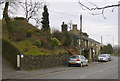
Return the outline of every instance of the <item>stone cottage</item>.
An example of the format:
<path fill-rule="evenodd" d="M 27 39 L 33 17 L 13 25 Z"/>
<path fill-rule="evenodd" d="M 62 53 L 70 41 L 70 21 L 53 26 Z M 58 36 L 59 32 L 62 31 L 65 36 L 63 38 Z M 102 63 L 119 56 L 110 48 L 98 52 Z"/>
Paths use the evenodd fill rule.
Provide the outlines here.
<path fill-rule="evenodd" d="M 71 37 L 72 41 L 71 45 L 73 45 L 79 48 L 80 50 L 81 55 L 84 55 L 88 60 L 89 58 L 89 62 L 90 62 L 94 61 L 95 55 L 97 57 L 100 53 L 100 43 L 95 40 L 91 38 L 89 38 L 89 35 L 87 33 L 83 32 L 82 33 L 82 38 L 80 34 L 81 32 L 81 31 L 77 29 L 77 24 L 73 24 L 72 27 L 73 28 L 69 31 L 67 30 L 67 26 L 64 22 L 61 26 L 62 26 L 62 32 L 67 32 L 65 31 L 69 32 L 69 33 Z"/>

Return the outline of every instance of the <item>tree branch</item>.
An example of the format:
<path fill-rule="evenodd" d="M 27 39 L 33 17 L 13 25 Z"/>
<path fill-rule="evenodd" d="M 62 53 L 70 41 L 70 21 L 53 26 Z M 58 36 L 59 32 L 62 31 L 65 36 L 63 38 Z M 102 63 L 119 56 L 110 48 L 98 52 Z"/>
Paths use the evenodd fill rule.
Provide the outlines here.
<path fill-rule="evenodd" d="M 43 8 L 41 7 L 42 3 L 41 2 L 37 2 L 37 1 L 32 2 L 32 0 L 30 0 L 30 2 L 27 0 L 25 0 L 25 2 L 19 4 L 22 6 L 23 10 L 24 9 L 27 21 L 28 21 L 33 18 L 34 18 L 36 14 L 40 14 L 39 13 L 40 8 Z"/>
<path fill-rule="evenodd" d="M 93 8 L 90 8 L 87 6 L 83 4 L 79 1 L 78 3 L 82 6 L 91 11 L 94 10 L 100 10 L 113 7 L 117 7 L 120 6 L 120 3 L 112 5 L 108 5 L 103 7 L 99 7 L 95 5 L 93 5 L 97 7 Z"/>
<path fill-rule="evenodd" d="M 0 1 L 0 4 L 3 4 L 4 2 L 5 1 Z"/>
<path fill-rule="evenodd" d="M 79 1 L 78 3 L 81 5 L 83 10 L 87 9 L 88 10 L 90 11 L 101 10 L 101 14 L 100 12 L 99 15 L 102 14 L 102 15 L 104 18 L 105 20 L 106 18 L 104 14 L 105 9 L 109 8 L 113 8 L 112 11 L 113 12 L 115 8 L 120 6 L 120 5 L 119 1 L 118 4 L 108 5 L 102 7 L 98 7 L 98 6 L 90 2 L 88 2 L 94 6 L 96 7 L 92 8 L 91 8 L 87 6 L 80 2 L 80 0 Z M 99 14 L 91 14 L 93 15 L 97 15 Z M 86 9 L 84 9 L 84 8 L 85 8 Z"/>

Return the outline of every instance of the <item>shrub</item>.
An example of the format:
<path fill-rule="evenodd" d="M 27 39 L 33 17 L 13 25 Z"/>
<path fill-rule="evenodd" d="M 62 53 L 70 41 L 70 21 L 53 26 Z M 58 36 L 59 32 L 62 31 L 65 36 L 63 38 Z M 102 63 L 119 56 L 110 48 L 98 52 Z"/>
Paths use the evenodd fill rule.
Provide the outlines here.
<path fill-rule="evenodd" d="M 32 30 L 27 30 L 27 37 L 31 37 L 32 35 Z"/>
<path fill-rule="evenodd" d="M 71 39 L 69 33 L 66 32 L 64 35 L 64 36 L 63 40 L 64 38 L 63 45 L 64 46 L 72 45 L 71 44 L 72 40 Z"/>
<path fill-rule="evenodd" d="M 53 37 L 57 38 L 58 40 L 62 40 L 63 38 L 62 33 L 59 31 L 57 30 L 53 32 Z"/>
<path fill-rule="evenodd" d="M 61 44 L 61 42 L 56 38 L 51 38 L 52 40 L 52 45 L 55 46 L 60 46 Z"/>
<path fill-rule="evenodd" d="M 18 20 L 27 20 L 23 17 L 16 17 L 13 19 Z"/>
<path fill-rule="evenodd" d="M 42 46 L 41 45 L 41 41 L 39 40 L 35 40 L 34 45 L 38 47 Z"/>
<path fill-rule="evenodd" d="M 13 38 L 17 41 L 20 41 L 25 39 L 26 35 L 26 33 L 22 31 L 19 31 L 15 33 L 15 37 Z"/>
<path fill-rule="evenodd" d="M 24 47 L 24 52 L 26 52 L 30 50 L 30 48 L 26 47 L 25 49 Z"/>
<path fill-rule="evenodd" d="M 40 34 L 41 32 L 41 30 L 37 29 L 36 30 L 35 28 L 34 33 L 36 33 Z"/>
<path fill-rule="evenodd" d="M 43 47 L 48 49 L 52 49 L 52 41 L 50 36 L 44 36 L 44 41 L 42 41 L 43 43 Z"/>

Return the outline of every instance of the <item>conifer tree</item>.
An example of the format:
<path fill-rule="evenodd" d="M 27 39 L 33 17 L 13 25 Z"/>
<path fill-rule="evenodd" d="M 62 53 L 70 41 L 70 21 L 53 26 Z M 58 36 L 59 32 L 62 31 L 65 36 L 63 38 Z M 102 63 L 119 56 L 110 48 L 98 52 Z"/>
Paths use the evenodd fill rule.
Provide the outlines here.
<path fill-rule="evenodd" d="M 49 18 L 49 15 L 47 6 L 45 4 L 44 7 L 44 12 L 42 14 L 43 18 L 42 16 L 42 22 L 41 20 L 42 26 L 42 30 L 47 32 L 50 33 Z"/>

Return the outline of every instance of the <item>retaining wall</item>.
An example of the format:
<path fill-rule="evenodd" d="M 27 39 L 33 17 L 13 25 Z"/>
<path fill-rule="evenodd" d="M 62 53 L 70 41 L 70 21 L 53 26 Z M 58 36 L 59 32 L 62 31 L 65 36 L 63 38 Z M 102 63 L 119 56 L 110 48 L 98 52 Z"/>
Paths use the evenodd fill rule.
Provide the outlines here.
<path fill-rule="evenodd" d="M 23 59 L 22 57 L 21 60 L 21 65 L 20 69 L 23 70 L 29 70 L 34 69 L 47 68 L 52 67 L 63 66 L 68 64 L 68 60 L 70 55 L 67 53 L 63 54 L 59 54 L 47 55 L 35 55 L 37 56 L 33 55 L 24 55 Z"/>

